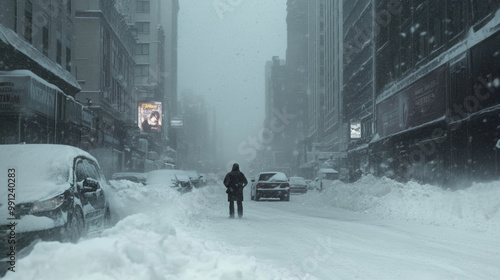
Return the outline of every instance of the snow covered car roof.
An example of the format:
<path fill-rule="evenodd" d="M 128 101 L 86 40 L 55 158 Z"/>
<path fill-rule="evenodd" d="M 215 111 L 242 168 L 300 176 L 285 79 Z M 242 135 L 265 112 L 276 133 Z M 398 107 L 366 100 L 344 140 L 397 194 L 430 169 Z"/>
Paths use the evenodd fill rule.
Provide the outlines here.
<path fill-rule="evenodd" d="M 78 148 L 66 145 L 46 144 L 18 144 L 14 145 L 0 145 L 0 170 L 0 181 L 7 183 L 9 178 L 15 178 L 13 192 L 10 192 L 8 187 L 0 188 L 0 195 L 6 199 L 9 193 L 16 193 L 16 203 L 20 203 L 52 197 L 62 192 L 68 188 L 73 179 L 72 169 L 75 157 L 85 157 L 93 160 L 97 162 L 90 154 Z M 6 211 L 2 211 L 2 215 L 6 213 Z M 9 177 L 9 174 L 14 174 Z"/>
<path fill-rule="evenodd" d="M 179 181 L 184 182 L 190 181 L 190 177 L 188 175 L 184 174 L 178 174 L 176 175 Z"/>
<path fill-rule="evenodd" d="M 337 173 L 339 172 L 334 169 L 330 168 L 322 168 L 320 169 L 319 169 L 318 173 Z"/>

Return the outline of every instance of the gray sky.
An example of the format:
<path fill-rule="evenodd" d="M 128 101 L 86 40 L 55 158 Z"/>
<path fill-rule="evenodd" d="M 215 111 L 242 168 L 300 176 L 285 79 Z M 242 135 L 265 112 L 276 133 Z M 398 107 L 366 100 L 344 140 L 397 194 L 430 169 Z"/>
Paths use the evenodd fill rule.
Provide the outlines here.
<path fill-rule="evenodd" d="M 204 96 L 209 105 L 215 106 L 218 115 L 217 124 L 219 132 L 218 139 L 224 142 L 225 162 L 236 159 L 244 169 L 250 155 L 239 152 L 237 148 L 251 137 L 257 137 L 263 126 L 265 104 L 264 103 L 264 69 L 266 61 L 271 60 L 273 55 L 284 59 L 286 51 L 286 0 L 180 0 L 178 44 L 178 90 L 180 99 L 184 90 L 189 89 Z"/>

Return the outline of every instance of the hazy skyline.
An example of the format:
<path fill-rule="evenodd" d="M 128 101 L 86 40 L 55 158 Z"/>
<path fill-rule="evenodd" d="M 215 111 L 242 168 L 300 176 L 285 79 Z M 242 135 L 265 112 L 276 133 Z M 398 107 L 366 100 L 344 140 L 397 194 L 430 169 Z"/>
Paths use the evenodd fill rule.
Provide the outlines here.
<path fill-rule="evenodd" d="M 180 0 L 178 46 L 178 83 L 179 102 L 183 91 L 192 89 L 193 93 L 203 95 L 209 105 L 215 106 L 217 115 L 217 139 L 223 142 L 225 161 L 237 160 L 245 169 L 249 156 L 238 153 L 238 146 L 252 137 L 257 137 L 263 126 L 265 103 L 265 92 L 264 75 L 265 63 L 275 56 L 285 59 L 286 47 L 286 0 L 210 0 L 206 1 L 192 0 Z"/>

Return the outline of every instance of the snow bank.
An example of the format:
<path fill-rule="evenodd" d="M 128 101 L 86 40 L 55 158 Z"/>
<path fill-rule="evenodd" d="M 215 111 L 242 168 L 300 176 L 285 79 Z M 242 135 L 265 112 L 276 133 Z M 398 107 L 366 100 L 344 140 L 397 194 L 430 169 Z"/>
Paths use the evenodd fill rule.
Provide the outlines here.
<path fill-rule="evenodd" d="M 289 277 L 290 272 L 259 261 L 221 243 L 201 240 L 192 237 L 183 225 L 188 223 L 192 226 L 199 222 L 210 203 L 206 195 L 211 189 L 198 190 L 182 195 L 175 190 L 161 186 L 148 186 L 123 180 L 121 181 L 111 181 L 111 187 L 107 192 L 116 223 L 113 227 L 105 230 L 98 236 L 84 238 L 76 244 L 55 242 L 41 242 L 35 245 L 32 253 L 16 262 L 16 273 L 8 272 L 4 279 L 83 279 L 87 280 L 128 279 L 163 279 L 167 280 L 218 279 L 222 280 L 245 279 L 297 279 Z"/>
<path fill-rule="evenodd" d="M 324 204 L 364 213 L 374 214 L 386 218 L 393 218 L 413 221 L 418 223 L 445 226 L 452 226 L 465 229 L 496 234 L 500 234 L 500 182 L 478 183 L 467 189 L 455 191 L 447 190 L 440 187 L 412 182 L 403 184 L 387 178 L 377 178 L 370 175 L 363 177 L 353 184 L 343 183 L 339 181 L 333 182 L 331 186 L 320 193 L 312 192 L 310 196 L 303 198 L 306 203 Z"/>

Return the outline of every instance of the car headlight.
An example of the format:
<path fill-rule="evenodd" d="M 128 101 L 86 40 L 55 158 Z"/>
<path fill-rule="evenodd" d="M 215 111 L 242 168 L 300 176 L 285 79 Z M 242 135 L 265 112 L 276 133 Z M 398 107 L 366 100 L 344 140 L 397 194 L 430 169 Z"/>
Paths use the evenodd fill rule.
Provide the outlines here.
<path fill-rule="evenodd" d="M 61 206 L 64 202 L 65 200 L 64 195 L 59 195 L 57 196 L 47 200 L 42 201 L 38 201 L 33 204 L 32 211 L 33 213 L 49 211 L 54 210 Z"/>

